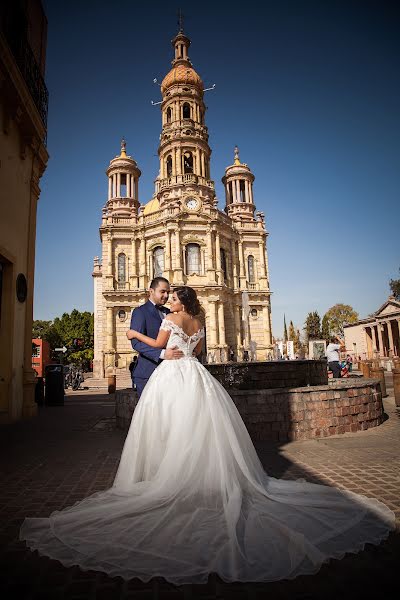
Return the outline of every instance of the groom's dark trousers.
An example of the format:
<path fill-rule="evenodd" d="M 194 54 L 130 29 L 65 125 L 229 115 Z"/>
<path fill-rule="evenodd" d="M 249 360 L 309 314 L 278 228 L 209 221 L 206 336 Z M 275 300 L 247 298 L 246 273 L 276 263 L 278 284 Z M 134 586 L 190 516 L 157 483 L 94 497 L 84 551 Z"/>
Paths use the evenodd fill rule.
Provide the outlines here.
<path fill-rule="evenodd" d="M 132 380 L 136 387 L 139 398 L 152 373 L 161 361 L 160 356 L 162 349 L 153 348 L 137 340 L 131 340 L 133 349 L 137 351 L 139 355 L 132 373 Z M 167 314 L 171 311 L 165 307 L 158 309 L 152 302 L 147 301 L 145 304 L 135 309 L 132 314 L 130 328 L 155 339 L 157 338 L 159 330 L 162 321 L 159 310 Z"/>

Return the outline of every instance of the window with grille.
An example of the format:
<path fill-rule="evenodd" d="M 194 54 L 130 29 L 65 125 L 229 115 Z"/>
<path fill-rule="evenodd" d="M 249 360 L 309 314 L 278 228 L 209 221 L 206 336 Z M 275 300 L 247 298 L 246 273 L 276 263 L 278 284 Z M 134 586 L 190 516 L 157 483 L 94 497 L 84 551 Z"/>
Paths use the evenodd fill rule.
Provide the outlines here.
<path fill-rule="evenodd" d="M 125 254 L 122 253 L 118 255 L 118 283 L 122 283 L 126 282 L 126 258 Z"/>
<path fill-rule="evenodd" d="M 163 275 L 164 267 L 164 249 L 161 247 L 156 247 L 153 252 L 153 277 L 159 277 Z"/>
<path fill-rule="evenodd" d="M 201 274 L 201 257 L 200 248 L 198 244 L 188 244 L 186 247 L 186 273 L 189 275 L 194 273 L 197 274 Z"/>
<path fill-rule="evenodd" d="M 221 248 L 220 251 L 221 268 L 225 279 L 227 278 L 227 266 L 226 255 L 225 250 Z"/>
<path fill-rule="evenodd" d="M 255 281 L 255 267 L 254 256 L 250 255 L 248 257 L 248 277 L 249 283 L 254 283 Z"/>

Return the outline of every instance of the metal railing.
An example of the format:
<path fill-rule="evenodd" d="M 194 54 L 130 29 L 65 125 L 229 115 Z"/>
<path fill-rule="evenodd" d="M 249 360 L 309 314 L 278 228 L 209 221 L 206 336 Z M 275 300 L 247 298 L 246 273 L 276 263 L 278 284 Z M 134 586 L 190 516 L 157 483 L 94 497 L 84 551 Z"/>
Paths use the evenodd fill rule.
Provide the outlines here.
<path fill-rule="evenodd" d="M 49 94 L 35 57 L 22 28 L 13 27 L 7 22 L 2 23 L 3 32 L 12 53 L 24 79 L 43 123 L 47 130 L 48 102 Z"/>

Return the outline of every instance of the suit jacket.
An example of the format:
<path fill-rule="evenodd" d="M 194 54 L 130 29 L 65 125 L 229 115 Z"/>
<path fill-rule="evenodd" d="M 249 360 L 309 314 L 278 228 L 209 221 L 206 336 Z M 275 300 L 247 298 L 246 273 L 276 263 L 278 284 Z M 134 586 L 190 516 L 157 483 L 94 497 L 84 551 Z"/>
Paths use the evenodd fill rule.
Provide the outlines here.
<path fill-rule="evenodd" d="M 161 318 L 155 305 L 148 300 L 144 305 L 135 308 L 132 314 L 130 328 L 155 339 L 157 338 L 161 322 Z M 161 349 L 157 348 L 153 348 L 138 340 L 132 338 L 131 342 L 133 349 L 139 353 L 138 359 L 132 373 L 132 379 L 143 379 L 147 380 L 161 361 L 160 357 Z M 163 306 L 164 314 L 169 314 L 170 310 Z"/>

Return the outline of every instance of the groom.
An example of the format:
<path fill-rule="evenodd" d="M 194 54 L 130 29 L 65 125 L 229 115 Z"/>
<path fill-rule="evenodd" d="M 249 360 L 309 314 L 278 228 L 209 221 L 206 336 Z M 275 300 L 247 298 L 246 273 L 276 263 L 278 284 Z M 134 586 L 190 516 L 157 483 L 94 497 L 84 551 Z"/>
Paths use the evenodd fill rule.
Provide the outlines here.
<path fill-rule="evenodd" d="M 134 309 L 131 320 L 130 328 L 156 339 L 162 320 L 170 311 L 163 305 L 167 302 L 170 291 L 170 285 L 168 280 L 162 277 L 156 277 L 151 282 L 149 290 L 149 299 L 145 304 Z M 149 378 L 162 359 L 170 360 L 182 358 L 183 353 L 175 347 L 166 349 L 159 349 L 153 348 L 135 339 L 131 339 L 132 348 L 140 354 L 131 374 L 133 382 L 136 386 L 139 398 Z"/>

